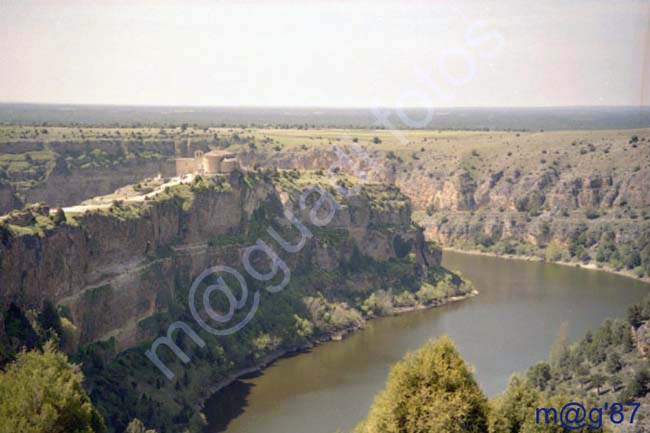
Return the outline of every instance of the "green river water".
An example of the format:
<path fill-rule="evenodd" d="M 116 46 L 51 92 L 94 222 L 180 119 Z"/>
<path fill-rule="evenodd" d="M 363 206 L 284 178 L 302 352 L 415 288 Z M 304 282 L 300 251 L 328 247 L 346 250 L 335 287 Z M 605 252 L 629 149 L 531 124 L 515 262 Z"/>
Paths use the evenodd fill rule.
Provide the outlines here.
<path fill-rule="evenodd" d="M 208 401 L 205 411 L 210 423 L 208 433 L 334 433 L 338 429 L 347 432 L 366 415 L 376 393 L 383 389 L 390 366 L 431 338 L 446 334 L 453 339 L 465 360 L 474 366 L 477 379 L 483 390 L 491 396 L 503 391 L 512 372 L 524 370 L 538 360 L 545 359 L 562 323 L 566 321 L 572 340 L 580 337 L 589 329 L 596 328 L 605 318 L 624 317 L 627 307 L 643 298 L 650 290 L 649 285 L 616 275 L 558 265 L 445 252 L 443 265 L 471 279 L 480 292 L 479 296 L 443 307 L 370 321 L 365 329 L 352 335 L 340 342 L 331 342 L 315 348 L 310 352 L 279 360 L 260 374 L 239 380 L 215 395 Z"/>

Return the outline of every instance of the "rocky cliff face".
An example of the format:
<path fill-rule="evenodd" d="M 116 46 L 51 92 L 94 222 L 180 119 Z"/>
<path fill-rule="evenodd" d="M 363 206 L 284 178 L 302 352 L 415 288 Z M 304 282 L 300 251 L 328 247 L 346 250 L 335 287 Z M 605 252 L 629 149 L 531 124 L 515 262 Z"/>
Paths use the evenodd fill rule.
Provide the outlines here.
<path fill-rule="evenodd" d="M 450 175 L 448 180 L 431 182 L 421 178 L 414 183 L 408 182 L 404 179 L 398 182 L 408 195 L 417 196 L 417 206 L 423 209 L 459 211 L 459 210 L 500 209 L 523 211 L 534 210 L 560 210 L 624 208 L 641 209 L 650 207 L 650 196 L 641 185 L 646 185 L 650 180 L 650 172 L 646 170 L 635 171 L 635 167 L 607 174 L 594 173 L 583 175 L 577 170 L 552 167 L 525 176 L 522 175 L 521 170 L 506 168 L 490 175 L 472 174 L 463 170 Z M 415 194 L 420 183 L 430 184 L 431 194 Z"/>
<path fill-rule="evenodd" d="M 0 178 L 9 185 L 0 185 L 0 214 L 22 207 L 23 203 L 45 202 L 50 206 L 70 206 L 96 196 L 108 194 L 119 188 L 159 174 L 166 176 L 175 175 L 173 158 L 177 156 L 188 156 L 197 150 L 207 150 L 212 140 L 205 137 L 178 137 L 174 138 L 153 135 L 143 138 L 140 132 L 131 136 L 111 138 L 83 136 L 75 140 L 25 140 L 0 143 Z M 74 133 L 75 129 L 69 128 L 66 133 Z"/>
<path fill-rule="evenodd" d="M 573 261 L 584 264 L 593 264 L 628 273 L 637 277 L 650 277 L 650 193 L 640 185 L 650 184 L 650 169 L 638 170 L 634 168 L 614 171 L 608 174 L 581 174 L 572 169 L 550 168 L 528 176 L 523 176 L 515 169 L 506 169 L 486 178 L 477 177 L 473 182 L 467 182 L 467 174 L 447 182 L 426 201 L 420 200 L 420 206 L 426 204 L 425 210 L 419 213 L 418 220 L 426 229 L 427 236 L 447 246 L 504 254 L 536 256 L 552 261 Z M 415 187 L 404 184 L 405 192 L 412 196 L 416 195 Z"/>
<path fill-rule="evenodd" d="M 631 272 L 637 276 L 650 274 L 650 259 L 648 233 L 650 222 L 650 180 L 650 145 L 647 130 L 634 131 L 579 131 L 563 133 L 513 133 L 499 132 L 468 135 L 467 139 L 449 134 L 454 144 L 441 144 L 434 132 L 417 142 L 397 143 L 391 151 L 373 150 L 373 144 L 366 145 L 362 156 L 353 150 L 353 145 L 337 145 L 346 151 L 342 159 L 334 147 L 294 149 L 290 152 L 245 152 L 249 164 L 328 168 L 394 183 L 411 199 L 418 222 L 426 228 L 426 235 L 444 246 L 483 250 L 498 253 L 540 256 L 551 260 L 574 260 Z M 625 249 L 626 245 L 640 252 L 640 258 L 626 252 L 622 255 L 613 250 Z"/>
<path fill-rule="evenodd" d="M 255 242 L 254 233 L 260 229 L 260 211 L 270 216 L 268 222 L 281 221 L 283 207 L 295 207 L 300 191 L 289 181 L 279 182 L 261 175 L 236 173 L 227 179 L 218 178 L 207 185 L 182 185 L 138 205 L 117 205 L 107 210 L 91 211 L 57 225 L 41 215 L 33 220 L 14 225 L 7 220 L 0 230 L 0 299 L 3 304 L 14 302 L 25 308 L 39 308 L 46 299 L 65 307 L 79 331 L 81 344 L 114 337 L 120 350 L 154 337 L 137 324 L 161 312 L 168 311 L 182 284 L 216 262 L 237 267 L 244 248 Z M 372 260 L 383 261 L 410 253 L 415 254 L 418 266 L 426 268 L 440 266 L 440 253 L 425 243 L 422 231 L 412 224 L 410 201 L 395 188 L 369 184 L 356 197 L 341 198 L 333 219 L 324 231 L 316 233 L 299 265 L 334 270 L 357 249 Z M 298 258 L 288 258 L 289 264 L 298 265 Z M 298 215 L 309 220 L 308 210 Z M 327 183 L 324 177 L 317 181 Z M 342 239 L 333 241 L 335 235 Z"/>
<path fill-rule="evenodd" d="M 4 329 L 3 312 L 13 311 L 13 317 L 35 317 L 48 301 L 56 305 L 64 319 L 61 340 L 75 361 L 83 365 L 88 393 L 107 421 L 110 432 L 122 432 L 134 416 L 161 431 L 183 431 L 196 417 L 196 406 L 210 394 L 213 385 L 228 382 L 235 372 L 263 365 L 285 353 L 307 347 L 362 327 L 366 318 L 411 308 L 434 306 L 471 292 L 472 286 L 440 266 L 442 250 L 424 239 L 423 230 L 411 221 L 411 201 L 395 187 L 372 183 L 361 186 L 352 194 L 335 186 L 349 185 L 354 179 L 294 171 L 258 170 L 200 179 L 168 188 L 144 201 L 120 202 L 80 214 L 52 212 L 45 206 L 35 206 L 0 217 L 0 351 L 4 340 L 16 344 L 14 322 L 11 332 Z M 247 327 L 232 335 L 215 336 L 200 328 L 188 308 L 189 289 L 199 274 L 216 265 L 228 266 L 241 274 L 260 303 Z M 201 350 L 185 332 L 174 332 L 173 340 L 191 359 L 191 368 L 164 346 L 157 350 L 150 342 L 175 330 L 169 326 L 180 321 L 194 329 L 205 343 Z M 144 354 L 151 348 L 174 376 L 164 375 Z M 218 311 L 229 311 L 225 299 L 208 298 Z M 260 274 L 272 273 L 271 278 L 253 277 L 247 262 Z M 234 318 L 242 320 L 247 311 L 236 311 Z M 274 253 L 261 253 L 261 241 Z M 267 283 L 282 287 L 279 291 L 268 290 Z M 29 330 L 29 319 L 21 319 L 22 326 Z M 246 255 L 254 245 L 258 252 Z"/>
<path fill-rule="evenodd" d="M 163 159 L 126 162 L 109 168 L 99 167 L 80 169 L 69 169 L 53 170 L 44 182 L 40 182 L 28 188 L 23 188 L 20 192 L 24 203 L 46 203 L 53 207 L 71 206 L 93 197 L 107 194 L 123 186 L 136 183 L 146 178 L 154 177 L 166 170 L 171 163 Z M 20 207 L 15 205 L 8 210 Z"/>

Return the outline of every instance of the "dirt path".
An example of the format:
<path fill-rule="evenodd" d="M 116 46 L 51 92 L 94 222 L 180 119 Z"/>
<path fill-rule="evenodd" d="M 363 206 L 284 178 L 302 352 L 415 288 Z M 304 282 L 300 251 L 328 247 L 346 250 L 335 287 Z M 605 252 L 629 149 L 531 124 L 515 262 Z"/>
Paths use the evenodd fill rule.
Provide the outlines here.
<path fill-rule="evenodd" d="M 183 177 L 175 177 L 157 187 L 152 191 L 148 193 L 128 196 L 125 198 L 118 193 L 119 190 L 111 194 L 103 196 L 96 197 L 85 201 L 80 204 L 63 208 L 64 212 L 69 213 L 85 213 L 86 211 L 98 209 L 106 209 L 111 207 L 114 201 L 119 200 L 126 204 L 133 203 L 139 203 L 164 191 L 168 187 L 174 186 L 183 183 L 191 182 L 193 180 L 194 176 L 190 174 Z M 51 209 L 50 214 L 56 212 L 56 209 Z"/>

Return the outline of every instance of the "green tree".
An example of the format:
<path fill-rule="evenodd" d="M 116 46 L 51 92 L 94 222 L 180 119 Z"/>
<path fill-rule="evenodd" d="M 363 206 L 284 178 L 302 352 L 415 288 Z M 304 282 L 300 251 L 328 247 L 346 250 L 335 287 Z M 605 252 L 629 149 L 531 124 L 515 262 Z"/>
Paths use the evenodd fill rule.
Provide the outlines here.
<path fill-rule="evenodd" d="M 630 325 L 637 329 L 646 319 L 643 315 L 642 306 L 638 304 L 635 304 L 628 309 L 627 318 Z"/>
<path fill-rule="evenodd" d="M 606 368 L 608 373 L 612 374 L 616 373 L 622 369 L 623 365 L 620 355 L 616 352 L 611 352 L 607 359 Z"/>
<path fill-rule="evenodd" d="M 547 246 L 545 252 L 545 257 L 546 261 L 557 261 L 563 259 L 564 248 L 561 243 L 556 240 L 552 240 Z"/>
<path fill-rule="evenodd" d="M 582 433 L 591 432 L 602 432 L 602 428 L 592 430 L 587 424 L 583 429 L 571 430 L 563 428 L 560 423 L 559 416 L 551 411 L 546 412 L 544 408 L 561 408 L 564 404 L 577 399 L 569 397 L 558 391 L 554 391 L 549 395 L 536 389 L 530 382 L 525 380 L 520 375 L 513 375 L 505 392 L 490 402 L 491 408 L 489 422 L 489 433 L 567 433 L 571 431 L 577 431 Z M 543 411 L 538 415 L 539 408 Z"/>
<path fill-rule="evenodd" d="M 529 369 L 527 373 L 527 378 L 530 383 L 534 386 L 541 390 L 545 390 L 551 378 L 551 370 L 550 365 L 546 362 L 539 362 Z"/>
<path fill-rule="evenodd" d="M 539 392 L 533 387 L 528 385 L 523 377 L 515 373 L 511 378 L 508 386 L 505 392 L 490 402 L 491 404 L 491 409 L 489 421 L 489 431 L 492 433 L 519 433 L 530 418 L 534 419 L 534 411 L 540 398 Z"/>
<path fill-rule="evenodd" d="M 452 343 L 446 336 L 436 341 L 432 340 L 417 351 L 409 354 L 392 368 L 385 390 L 378 395 L 374 402 L 367 419 L 355 428 L 355 433 L 487 433 L 487 424 L 488 408 L 487 401 L 473 377 L 471 370 L 467 367 Z"/>
<path fill-rule="evenodd" d="M 558 334 L 550 352 L 549 363 L 554 368 L 564 369 L 568 367 L 570 352 L 568 342 L 568 322 L 562 322 Z"/>
<path fill-rule="evenodd" d="M 183 433 L 200 433 L 204 432 L 207 425 L 207 420 L 204 414 L 200 412 L 195 412 L 190 419 L 188 429 Z"/>
<path fill-rule="evenodd" d="M 135 418 L 128 425 L 124 433 L 156 433 L 156 431 L 154 430 L 147 430 L 143 423 L 139 419 Z"/>
<path fill-rule="evenodd" d="M 601 394 L 601 389 L 603 386 L 607 381 L 607 377 L 601 374 L 594 374 L 590 379 L 590 383 L 592 387 L 596 388 L 596 390 L 597 394 Z"/>
<path fill-rule="evenodd" d="M 629 331 L 623 341 L 623 349 L 625 353 L 629 353 L 635 349 L 635 343 L 633 338 L 630 332 Z"/>
<path fill-rule="evenodd" d="M 92 405 L 82 386 L 83 376 L 78 366 L 69 363 L 65 355 L 56 350 L 53 342 L 47 342 L 42 353 L 37 350 L 19 353 L 15 362 L 9 365 L 5 372 L 0 374 L 0 432 L 43 433 L 99 433 L 104 431 L 104 422 Z"/>
<path fill-rule="evenodd" d="M 643 368 L 637 372 L 634 377 L 634 382 L 639 386 L 638 391 L 635 396 L 643 396 L 647 394 L 650 390 L 650 370 L 647 368 Z"/>
<path fill-rule="evenodd" d="M 622 385 L 623 381 L 619 375 L 613 375 L 609 377 L 608 382 L 610 385 L 612 389 L 612 391 L 616 392 Z"/>

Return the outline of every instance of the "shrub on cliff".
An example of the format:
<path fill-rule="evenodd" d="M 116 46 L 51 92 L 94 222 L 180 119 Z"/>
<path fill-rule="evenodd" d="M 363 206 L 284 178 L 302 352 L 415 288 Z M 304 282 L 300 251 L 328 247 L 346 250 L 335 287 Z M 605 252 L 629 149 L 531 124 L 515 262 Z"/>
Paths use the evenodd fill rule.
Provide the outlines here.
<path fill-rule="evenodd" d="M 144 425 L 139 419 L 136 418 L 131 421 L 127 427 L 127 428 L 124 433 L 158 433 L 154 430 L 148 430 Z"/>
<path fill-rule="evenodd" d="M 66 217 L 65 213 L 62 208 L 58 208 L 52 219 L 55 224 L 56 225 L 60 225 L 66 222 Z"/>
<path fill-rule="evenodd" d="M 408 433 L 425 432 L 448 433 L 487 433 L 488 406 L 487 401 L 474 379 L 471 370 L 467 367 L 452 343 L 446 336 L 436 341 L 431 341 L 417 351 L 409 354 L 392 368 L 385 390 L 376 397 L 367 419 L 355 429 L 355 433 Z"/>

